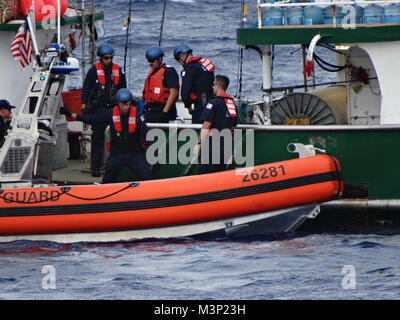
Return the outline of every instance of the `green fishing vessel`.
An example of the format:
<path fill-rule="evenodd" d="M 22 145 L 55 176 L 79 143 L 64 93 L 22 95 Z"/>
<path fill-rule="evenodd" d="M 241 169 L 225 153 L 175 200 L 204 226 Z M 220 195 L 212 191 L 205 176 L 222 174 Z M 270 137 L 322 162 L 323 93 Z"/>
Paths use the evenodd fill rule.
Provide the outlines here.
<path fill-rule="evenodd" d="M 246 145 L 245 129 L 253 133 L 250 143 L 254 145 L 254 165 L 299 157 L 298 153 L 290 151 L 293 144 L 308 145 L 337 158 L 341 164 L 344 192 L 341 198 L 321 205 L 321 214 L 312 223 L 327 219 L 327 223 L 322 230 L 328 230 L 327 226 L 344 226 L 352 221 L 362 225 L 396 224 L 399 220 L 398 214 L 400 207 L 400 152 L 398 146 L 400 135 L 400 112 L 398 106 L 400 99 L 400 92 L 398 88 L 400 37 L 400 19 L 383 19 L 373 23 L 357 16 L 350 16 L 361 8 L 366 11 L 369 5 L 400 6 L 396 1 L 362 1 L 319 3 L 293 3 L 287 2 L 263 3 L 258 0 L 258 26 L 237 28 L 237 43 L 244 49 L 255 48 L 261 55 L 263 80 L 259 102 L 238 101 L 238 110 L 242 120 L 238 128 L 243 130 L 242 141 Z M 272 81 L 272 45 L 298 45 L 303 50 L 304 84 L 300 86 L 275 87 Z M 333 23 L 327 24 L 296 24 L 288 25 L 285 16 L 288 9 L 293 7 L 302 8 L 303 12 L 308 7 L 333 8 L 339 14 L 344 6 L 349 7 L 350 23 L 344 23 L 344 19 L 333 18 Z M 315 45 L 329 46 L 335 51 L 336 61 L 327 68 L 336 69 L 336 81 L 330 81 L 328 85 L 313 88 L 306 76 L 307 70 L 318 58 L 313 52 Z M 190 164 L 185 166 L 159 166 L 153 173 L 160 178 L 189 172 L 196 175 L 196 168 L 189 170 Z M 282 13 L 282 23 L 265 26 L 265 13 L 278 7 Z M 194 125 L 177 124 L 177 133 L 186 128 L 199 128 Z M 166 132 L 170 126 L 163 127 Z M 245 153 L 243 145 L 240 152 Z M 274 72 L 280 72 L 275 67 Z"/>
<path fill-rule="evenodd" d="M 301 143 L 323 149 L 329 154 L 338 158 L 341 165 L 344 184 L 344 193 L 342 199 L 331 204 L 340 208 L 349 206 L 369 208 L 385 208 L 398 210 L 400 202 L 400 171 L 397 166 L 400 159 L 397 143 L 400 136 L 400 113 L 398 107 L 399 95 L 397 75 L 400 70 L 398 51 L 400 47 L 400 23 L 385 23 L 388 19 L 374 23 L 367 23 L 356 16 L 346 22 L 342 14 L 341 21 L 333 19 L 333 24 L 289 25 L 263 26 L 263 13 L 278 8 L 286 14 L 291 7 L 301 7 L 305 10 L 312 7 L 333 8 L 338 14 L 347 10 L 349 17 L 356 12 L 357 6 L 366 11 L 371 5 L 400 6 L 394 2 L 371 1 L 363 2 L 297 3 L 262 3 L 258 0 L 258 26 L 254 28 L 238 28 L 237 33 L 237 43 L 245 47 L 260 46 L 263 64 L 263 82 L 264 104 L 257 106 L 264 116 L 266 124 L 254 127 L 255 133 L 256 162 L 267 162 L 289 157 L 285 147 L 290 143 Z M 293 92 L 293 88 L 274 88 L 271 75 L 271 45 L 299 45 L 308 52 L 304 62 L 305 69 L 317 59 L 312 52 L 314 44 L 333 45 L 336 53 L 336 84 L 321 89 Z M 283 91 L 282 98 L 276 100 L 272 99 L 272 92 Z M 254 105 L 245 109 L 245 113 L 253 112 Z"/>

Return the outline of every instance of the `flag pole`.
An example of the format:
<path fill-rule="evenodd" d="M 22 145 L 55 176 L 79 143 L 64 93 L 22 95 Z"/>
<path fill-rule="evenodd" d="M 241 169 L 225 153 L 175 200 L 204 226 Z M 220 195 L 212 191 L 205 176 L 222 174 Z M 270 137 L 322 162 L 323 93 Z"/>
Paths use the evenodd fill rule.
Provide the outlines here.
<path fill-rule="evenodd" d="M 27 13 L 26 18 L 28 23 L 29 29 L 30 31 L 31 29 L 31 36 L 34 49 L 35 53 L 36 60 L 39 67 L 43 66 L 42 65 L 40 58 L 39 50 L 38 49 L 35 36 L 33 26 L 32 28 L 32 24 L 29 13 Z"/>
<path fill-rule="evenodd" d="M 31 30 L 30 28 L 31 32 L 32 33 L 36 33 L 36 19 L 35 4 L 35 0 L 32 0 L 32 5 L 29 12 L 31 13 L 32 18 L 34 22 L 33 24 L 33 28 Z"/>
<path fill-rule="evenodd" d="M 61 44 L 61 20 L 60 22 L 61 17 L 60 0 L 57 0 L 57 42 L 60 48 Z"/>

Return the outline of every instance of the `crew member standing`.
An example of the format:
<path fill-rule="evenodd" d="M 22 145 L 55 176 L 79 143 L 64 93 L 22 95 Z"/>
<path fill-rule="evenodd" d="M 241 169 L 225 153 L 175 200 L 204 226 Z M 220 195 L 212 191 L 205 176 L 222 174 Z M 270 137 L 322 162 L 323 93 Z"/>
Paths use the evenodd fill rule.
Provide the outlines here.
<path fill-rule="evenodd" d="M 103 44 L 98 47 L 97 54 L 99 58 L 99 62 L 94 66 L 88 70 L 83 86 L 81 102 L 81 109 L 84 114 L 94 113 L 92 114 L 102 113 L 106 110 L 114 107 L 116 103 L 115 99 L 115 95 L 118 90 L 122 88 L 126 88 L 126 78 L 120 67 L 112 61 L 114 56 L 114 50 L 110 45 Z M 105 133 L 106 125 L 102 124 L 92 124 L 91 147 L 91 167 L 92 175 L 97 177 L 100 176 L 100 169 L 103 165 L 103 157 L 105 138 Z"/>
<path fill-rule="evenodd" d="M 144 115 L 147 122 L 167 122 L 175 120 L 177 114 L 175 101 L 177 101 L 179 94 L 179 78 L 176 70 L 172 67 L 166 65 L 163 61 L 164 51 L 159 47 L 152 47 L 147 50 L 145 55 L 151 69 L 150 70 L 145 81 L 142 98 L 145 103 L 144 111 Z"/>
<path fill-rule="evenodd" d="M 136 107 L 132 105 L 132 93 L 127 89 L 121 89 L 116 93 L 116 98 L 118 105 L 103 112 L 93 115 L 79 115 L 72 113 L 66 108 L 61 108 L 60 112 L 77 120 L 90 124 L 99 124 L 110 125 L 111 136 L 110 155 L 106 161 L 105 172 L 102 183 L 111 183 L 115 182 L 122 168 L 127 167 L 132 170 L 136 177 L 140 181 L 151 179 L 150 171 L 146 161 L 145 152 L 143 145 L 148 129 L 143 116 L 138 113 Z"/>
<path fill-rule="evenodd" d="M 183 67 L 181 74 L 182 78 L 181 97 L 186 108 L 188 109 L 192 116 L 192 123 L 202 123 L 200 118 L 207 102 L 213 95 L 213 89 L 212 89 L 214 78 L 214 71 L 215 67 L 209 58 L 193 57 L 192 53 L 193 51 L 189 46 L 182 44 L 174 48 L 174 57 Z M 194 108 L 192 110 L 192 104 L 194 104 Z"/>
<path fill-rule="evenodd" d="M 237 116 L 236 107 L 233 98 L 225 93 L 229 85 L 229 80 L 226 76 L 220 75 L 216 75 L 213 86 L 214 98 L 209 101 L 206 106 L 201 117 L 203 124 L 198 143 L 194 149 L 194 155 L 199 156 L 200 148 L 209 147 L 209 152 L 208 163 L 200 163 L 199 170 L 199 174 L 211 173 L 226 170 L 229 160 L 232 160 L 233 149 L 232 136 L 232 130 L 237 124 Z M 215 141 L 215 137 L 212 137 L 212 132 L 215 130 L 219 137 L 220 141 Z M 219 151 L 219 156 L 216 162 L 212 155 Z M 230 129 L 228 136 L 222 131 L 225 129 Z M 225 151 L 230 151 L 229 158 L 225 157 Z M 228 150 L 224 147 L 228 145 L 232 146 L 231 150 Z M 231 139 L 229 145 L 225 139 Z"/>
<path fill-rule="evenodd" d="M 15 108 L 15 106 L 10 105 L 9 101 L 1 98 L 0 103 L 0 148 L 3 144 L 4 142 L 4 137 L 7 133 L 6 134 L 6 129 L 7 125 L 11 119 L 12 116 L 11 109 Z"/>

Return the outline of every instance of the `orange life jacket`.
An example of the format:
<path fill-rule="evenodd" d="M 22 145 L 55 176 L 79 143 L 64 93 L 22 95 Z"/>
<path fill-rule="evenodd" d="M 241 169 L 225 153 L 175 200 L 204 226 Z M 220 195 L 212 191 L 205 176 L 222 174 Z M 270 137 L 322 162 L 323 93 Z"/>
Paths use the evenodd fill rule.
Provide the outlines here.
<path fill-rule="evenodd" d="M 224 98 L 224 100 L 229 114 L 231 117 L 235 117 L 237 116 L 236 107 L 233 98 L 228 95 L 224 94 L 225 95 L 220 94 L 222 95 L 218 95 L 215 97 L 220 97 Z"/>
<path fill-rule="evenodd" d="M 215 70 L 215 66 L 214 65 L 211 61 L 210 59 L 206 58 L 197 57 L 193 57 L 185 64 L 187 64 L 194 61 L 200 63 L 208 72 L 212 72 Z"/>
<path fill-rule="evenodd" d="M 97 64 L 96 62 L 96 67 L 98 80 L 101 84 L 105 85 L 106 81 L 105 78 L 105 74 L 102 66 L 100 62 L 98 62 Z M 112 73 L 113 81 L 115 85 L 118 85 L 120 75 L 119 70 L 119 65 L 113 63 L 112 66 Z"/>
<path fill-rule="evenodd" d="M 187 61 L 186 65 L 191 62 L 195 62 L 200 63 L 205 70 L 209 72 L 213 72 L 215 69 L 215 67 L 211 60 L 207 58 L 196 57 L 192 57 L 189 61 Z M 191 94 L 190 92 L 190 98 L 191 102 L 195 102 L 197 99 L 197 93 L 196 95 L 193 91 Z"/>
<path fill-rule="evenodd" d="M 151 69 L 146 78 L 144 87 L 142 95 L 142 99 L 147 103 L 160 103 L 165 104 L 167 101 L 170 94 L 170 89 L 163 86 L 163 79 L 164 73 L 167 67 L 164 63 L 159 69 L 155 71 Z"/>
<path fill-rule="evenodd" d="M 131 106 L 129 115 L 128 126 L 128 133 L 132 133 L 136 131 L 136 108 L 133 106 Z M 120 107 L 116 106 L 113 109 L 113 122 L 114 128 L 117 132 L 121 132 L 122 130 L 120 118 L 120 113 L 119 108 Z"/>

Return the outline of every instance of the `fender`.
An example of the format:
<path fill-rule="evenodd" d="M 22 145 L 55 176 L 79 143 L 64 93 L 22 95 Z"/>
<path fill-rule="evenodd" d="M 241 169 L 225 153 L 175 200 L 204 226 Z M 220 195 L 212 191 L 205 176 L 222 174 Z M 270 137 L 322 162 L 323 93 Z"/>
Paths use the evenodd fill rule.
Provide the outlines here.
<path fill-rule="evenodd" d="M 48 14 L 48 12 L 45 7 L 46 6 L 53 6 L 55 9 L 56 14 L 57 12 L 57 0 L 35 0 L 35 22 L 42 21 L 44 17 Z M 25 15 L 31 7 L 32 5 L 32 0 L 20 0 L 19 3 L 22 10 L 23 15 Z M 68 5 L 68 1 L 66 0 L 60 0 L 60 11 L 61 17 L 65 12 L 66 10 Z"/>

